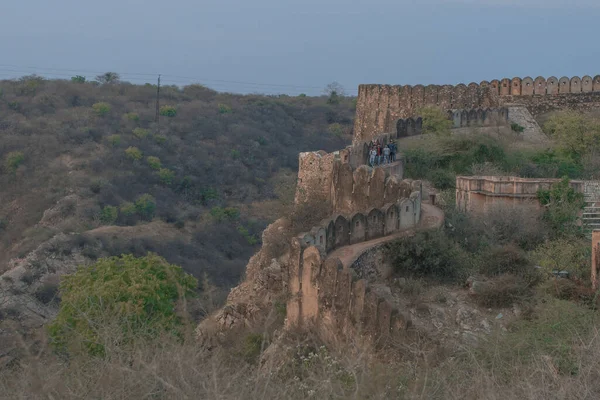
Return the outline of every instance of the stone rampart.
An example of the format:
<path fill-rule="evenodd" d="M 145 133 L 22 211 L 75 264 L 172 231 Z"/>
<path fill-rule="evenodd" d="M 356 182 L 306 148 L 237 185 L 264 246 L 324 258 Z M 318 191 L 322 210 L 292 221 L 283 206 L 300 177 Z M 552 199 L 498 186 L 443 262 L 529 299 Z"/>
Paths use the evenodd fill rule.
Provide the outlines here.
<path fill-rule="evenodd" d="M 423 106 L 435 106 L 445 110 L 487 108 L 497 108 L 509 101 L 523 102 L 523 98 L 548 97 L 559 95 L 578 95 L 600 92 L 600 74 L 593 78 L 589 76 L 558 79 L 554 77 L 547 78 L 539 77 L 533 80 L 532 77 L 495 80 L 478 83 L 473 82 L 468 85 L 460 84 L 456 85 L 400 86 L 371 84 L 359 85 L 353 143 L 359 144 L 385 132 L 389 133 L 397 130 L 396 124 L 399 119 L 414 118 Z M 585 95 L 576 100 L 564 100 L 564 104 L 581 101 Z M 546 103 L 539 100 L 535 103 Z"/>
<path fill-rule="evenodd" d="M 515 205 L 529 203 L 539 207 L 539 203 L 537 199 L 537 192 L 541 189 L 546 190 L 550 189 L 553 184 L 560 181 L 560 179 L 540 179 L 524 178 L 509 176 L 504 177 L 488 176 L 458 176 L 456 179 L 456 205 L 459 210 L 466 212 L 483 212 L 495 205 Z M 576 192 L 584 193 L 584 181 L 571 180 L 569 184 Z"/>

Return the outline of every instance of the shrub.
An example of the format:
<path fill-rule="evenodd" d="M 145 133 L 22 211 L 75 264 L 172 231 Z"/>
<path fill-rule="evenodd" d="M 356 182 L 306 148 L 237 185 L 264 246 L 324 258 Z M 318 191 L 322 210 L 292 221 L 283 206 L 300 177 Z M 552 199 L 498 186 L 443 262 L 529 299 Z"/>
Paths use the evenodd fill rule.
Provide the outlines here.
<path fill-rule="evenodd" d="M 117 207 L 111 206 L 106 206 L 102 209 L 100 219 L 102 223 L 106 225 L 110 225 L 114 224 L 118 217 L 118 211 Z"/>
<path fill-rule="evenodd" d="M 453 122 L 449 119 L 447 114 L 441 109 L 437 107 L 426 107 L 421 109 L 419 113 L 421 115 L 423 122 L 423 133 L 431 133 L 441 135 L 449 134 L 453 124 Z"/>
<path fill-rule="evenodd" d="M 154 134 L 153 137 L 154 141 L 158 144 L 163 144 L 166 142 L 167 138 L 166 136 L 158 134 Z"/>
<path fill-rule="evenodd" d="M 560 234 L 576 234 L 581 233 L 581 227 L 578 223 L 581 209 L 585 206 L 585 202 L 583 193 L 579 193 L 569 186 L 569 178 L 564 178 L 559 182 L 553 184 L 550 190 L 542 190 L 538 191 L 537 195 L 540 202 L 545 208 L 544 218 L 548 221 L 554 231 Z"/>
<path fill-rule="evenodd" d="M 466 262 L 463 251 L 444 234 L 438 231 L 417 233 L 415 236 L 403 238 L 386 246 L 386 252 L 396 272 L 405 275 L 419 277 L 431 277 L 436 279 L 449 281 L 464 278 L 466 274 Z"/>
<path fill-rule="evenodd" d="M 216 220 L 220 222 L 226 220 L 231 221 L 239 218 L 240 213 L 238 209 L 233 207 L 227 207 L 223 208 L 218 206 L 212 208 L 210 212 L 211 216 Z"/>
<path fill-rule="evenodd" d="M 136 147 L 128 147 L 125 151 L 127 157 L 133 161 L 138 161 L 142 159 L 143 155 L 141 151 Z"/>
<path fill-rule="evenodd" d="M 121 143 L 121 136 L 117 134 L 114 134 L 107 137 L 107 140 L 111 146 L 116 147 Z"/>
<path fill-rule="evenodd" d="M 120 211 L 122 215 L 126 217 L 130 217 L 136 214 L 136 205 L 130 202 L 124 202 L 120 207 Z"/>
<path fill-rule="evenodd" d="M 512 123 L 511 126 L 511 130 L 518 133 L 522 133 L 523 132 L 525 128 L 517 123 Z"/>
<path fill-rule="evenodd" d="M 433 185 L 437 189 L 441 190 L 454 189 L 456 184 L 456 175 L 450 171 L 443 169 L 438 169 L 433 171 L 428 174 L 428 179 Z"/>
<path fill-rule="evenodd" d="M 11 101 L 7 104 L 9 108 L 10 109 L 14 111 L 18 111 L 20 108 L 20 103 L 16 101 Z"/>
<path fill-rule="evenodd" d="M 151 220 L 154 216 L 156 209 L 156 203 L 154 197 L 149 194 L 144 194 L 136 199 L 135 203 L 135 207 L 136 211 L 140 217 L 146 220 Z"/>
<path fill-rule="evenodd" d="M 149 131 L 147 129 L 143 129 L 143 128 L 138 127 L 133 130 L 133 134 L 136 138 L 140 139 L 144 139 L 145 138 L 149 135 Z"/>
<path fill-rule="evenodd" d="M 86 82 L 86 77 L 84 76 L 79 75 L 71 77 L 71 82 L 76 83 L 77 83 L 81 84 Z"/>
<path fill-rule="evenodd" d="M 171 170 L 167 168 L 160 168 L 157 173 L 162 184 L 169 185 L 173 183 L 175 177 L 175 173 Z"/>
<path fill-rule="evenodd" d="M 107 320 L 117 320 L 122 337 L 117 338 L 121 345 L 132 343 L 135 339 L 156 337 L 163 332 L 179 333 L 182 320 L 174 313 L 176 302 L 186 297 L 192 296 L 197 286 L 197 280 L 184 272 L 180 267 L 170 264 L 159 256 L 149 253 L 146 257 L 137 258 L 131 255 L 101 259 L 92 266 L 80 268 L 73 274 L 64 276 L 60 287 L 61 303 L 58 315 L 48 328 L 52 344 L 60 349 L 76 352 L 82 351 L 99 356 L 104 355 L 105 349 L 99 338 L 99 332 Z"/>
<path fill-rule="evenodd" d="M 129 121 L 135 122 L 139 122 L 140 119 L 139 114 L 138 114 L 134 112 L 129 112 L 124 114 L 124 118 Z"/>
<path fill-rule="evenodd" d="M 111 105 L 105 102 L 100 102 L 92 105 L 92 108 L 94 112 L 97 116 L 102 117 L 107 116 L 111 109 Z"/>
<path fill-rule="evenodd" d="M 229 106 L 225 104 L 219 103 L 218 106 L 218 110 L 220 114 L 227 114 L 232 112 L 232 108 Z"/>
<path fill-rule="evenodd" d="M 538 271 L 534 268 L 532 263 L 525 252 L 513 244 L 502 246 L 494 246 L 489 249 L 483 254 L 480 268 L 480 272 L 488 276 L 497 276 L 505 274 L 509 274 L 520 277 L 520 279 L 529 284 L 536 284 L 540 281 L 541 277 Z"/>
<path fill-rule="evenodd" d="M 477 303 L 484 307 L 508 307 L 515 303 L 523 302 L 532 296 L 532 291 L 530 285 L 519 277 L 507 274 L 495 278 L 489 281 L 482 283 L 476 286 L 475 291 Z"/>
<path fill-rule="evenodd" d="M 177 116 L 177 111 L 175 107 L 173 106 L 167 105 L 165 105 L 161 107 L 159 112 L 161 116 L 171 117 L 170 118 Z"/>
<path fill-rule="evenodd" d="M 262 334 L 256 334 L 252 333 L 247 336 L 244 341 L 244 348 L 243 355 L 247 362 L 253 363 L 256 362 L 266 344 L 266 340 Z"/>
<path fill-rule="evenodd" d="M 569 272 L 571 276 L 584 281 L 589 281 L 590 277 L 590 271 L 591 247 L 587 238 L 567 237 L 546 242 L 538 247 L 532 252 L 531 257 L 537 265 L 541 266 L 544 272 L 549 276 L 556 270 L 561 271 L 565 270 Z"/>
<path fill-rule="evenodd" d="M 5 169 L 11 173 L 13 173 L 17 170 L 20 165 L 22 165 L 25 159 L 23 152 L 18 151 L 14 151 L 9 153 L 5 156 L 4 165 Z"/>
<path fill-rule="evenodd" d="M 600 137 L 600 121 L 575 111 L 564 111 L 551 116 L 544 126 L 544 130 L 552 136 L 558 143 L 562 151 L 574 157 L 578 158 L 592 150 L 597 149 Z"/>
<path fill-rule="evenodd" d="M 159 158 L 154 156 L 150 156 L 146 158 L 146 161 L 150 168 L 154 170 L 159 170 L 161 167 L 161 162 Z"/>
<path fill-rule="evenodd" d="M 50 304 L 58 298 L 58 284 L 51 282 L 46 282 L 37 288 L 34 293 L 35 298 L 39 301 L 44 304 Z"/>

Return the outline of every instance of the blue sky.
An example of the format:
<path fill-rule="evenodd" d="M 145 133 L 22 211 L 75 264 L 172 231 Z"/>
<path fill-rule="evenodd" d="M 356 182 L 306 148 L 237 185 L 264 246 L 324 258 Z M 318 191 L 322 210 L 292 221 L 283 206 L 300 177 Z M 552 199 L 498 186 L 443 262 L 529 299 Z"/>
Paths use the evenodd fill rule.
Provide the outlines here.
<path fill-rule="evenodd" d="M 600 74 L 600 46 L 596 43 L 600 33 L 600 0 L 217 0 L 105 0 L 98 2 L 75 0 L 5 0 L 0 7 L 0 78 L 10 78 L 30 73 L 65 78 L 78 73 L 92 78 L 97 72 L 112 70 L 121 73 L 125 79 L 137 83 L 155 80 L 155 74 L 162 73 L 166 84 L 199 82 L 221 91 L 319 94 L 327 83 L 338 80 L 350 94 L 355 94 L 359 83 L 422 84 L 453 84 L 507 77 Z"/>

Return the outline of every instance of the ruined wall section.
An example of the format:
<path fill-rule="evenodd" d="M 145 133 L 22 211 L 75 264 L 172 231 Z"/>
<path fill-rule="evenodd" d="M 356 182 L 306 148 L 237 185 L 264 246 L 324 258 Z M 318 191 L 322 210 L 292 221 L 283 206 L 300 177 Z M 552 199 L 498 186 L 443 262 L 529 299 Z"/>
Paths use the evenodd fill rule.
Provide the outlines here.
<path fill-rule="evenodd" d="M 458 176 L 456 179 L 456 205 L 459 210 L 467 212 L 484 212 L 490 207 L 497 204 L 508 205 L 530 203 L 539 206 L 537 199 L 537 192 L 541 189 L 546 190 L 550 189 L 553 184 L 560 181 L 560 179 L 546 179 L 524 178 L 508 176 L 507 177 L 485 176 Z M 569 184 L 576 192 L 584 193 L 584 181 L 570 180 Z"/>
<path fill-rule="evenodd" d="M 350 269 L 344 269 L 339 259 L 322 260 L 319 249 L 312 246 L 305 249 L 301 257 L 300 269 L 290 276 L 290 288 L 293 288 L 287 308 L 286 327 L 298 329 L 313 329 L 326 340 L 353 339 L 363 338 L 372 343 L 382 342 L 393 336 L 401 334 L 411 325 L 409 317 L 393 307 L 388 301 L 371 290 L 364 279 L 358 279 L 355 272 Z"/>
<path fill-rule="evenodd" d="M 299 168 L 295 201 L 296 204 L 319 203 L 331 204 L 332 199 L 331 193 L 334 164 L 335 159 L 340 157 L 340 152 L 328 153 L 322 151 L 310 152 L 300 153 L 299 158 Z"/>
<path fill-rule="evenodd" d="M 582 78 L 578 77 L 547 78 L 539 77 L 535 79 L 530 77 L 485 81 L 478 83 L 439 86 L 435 85 L 400 86 L 368 84 L 359 86 L 353 143 L 356 144 L 367 141 L 380 134 L 395 132 L 397 128 L 395 125 L 399 119 L 405 119 L 417 116 L 418 110 L 424 106 L 436 106 L 444 110 L 497 108 L 509 102 L 515 101 L 522 102 L 524 98 L 534 98 L 533 104 L 541 107 L 548 105 L 558 109 L 575 106 L 582 102 L 596 103 L 598 96 L 588 96 L 600 92 L 600 74 L 593 77 L 587 75 Z M 546 98 L 562 94 L 564 99 L 539 100 L 540 97 Z M 536 110 L 532 108 L 531 113 L 536 116 Z"/>

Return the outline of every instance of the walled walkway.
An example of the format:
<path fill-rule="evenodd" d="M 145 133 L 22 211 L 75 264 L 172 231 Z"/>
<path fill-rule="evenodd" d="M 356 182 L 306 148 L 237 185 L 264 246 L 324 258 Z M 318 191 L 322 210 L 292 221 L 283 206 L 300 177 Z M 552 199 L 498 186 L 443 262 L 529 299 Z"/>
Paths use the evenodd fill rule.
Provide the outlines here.
<path fill-rule="evenodd" d="M 326 259 L 335 258 L 339 258 L 345 269 L 350 267 L 364 252 L 374 247 L 384 243 L 393 241 L 399 238 L 413 235 L 417 231 L 429 230 L 441 227 L 444 220 L 444 214 L 442 210 L 430 204 L 421 203 L 421 221 L 416 228 L 396 233 L 392 235 L 386 236 L 368 241 L 346 246 L 335 250 L 328 255 Z"/>

